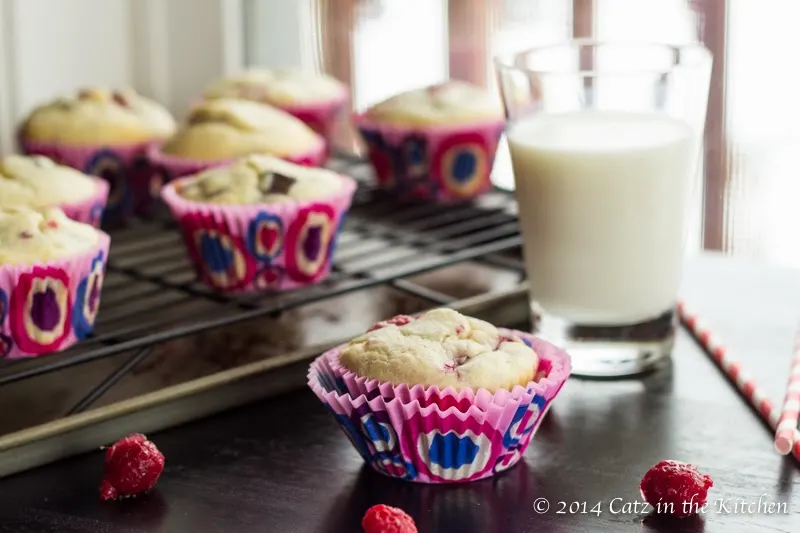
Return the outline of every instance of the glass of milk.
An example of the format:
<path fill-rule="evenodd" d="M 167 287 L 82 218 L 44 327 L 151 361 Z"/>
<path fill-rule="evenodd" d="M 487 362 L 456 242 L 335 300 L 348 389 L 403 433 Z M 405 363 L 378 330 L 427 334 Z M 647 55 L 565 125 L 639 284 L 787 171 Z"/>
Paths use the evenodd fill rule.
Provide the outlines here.
<path fill-rule="evenodd" d="M 511 158 L 535 332 L 566 349 L 573 357 L 573 374 L 612 377 L 636 374 L 652 367 L 671 353 L 676 323 L 675 308 L 681 279 L 690 203 L 700 158 L 712 60 L 709 52 L 703 46 L 574 40 L 495 59 L 499 85 L 508 116 L 507 140 Z"/>

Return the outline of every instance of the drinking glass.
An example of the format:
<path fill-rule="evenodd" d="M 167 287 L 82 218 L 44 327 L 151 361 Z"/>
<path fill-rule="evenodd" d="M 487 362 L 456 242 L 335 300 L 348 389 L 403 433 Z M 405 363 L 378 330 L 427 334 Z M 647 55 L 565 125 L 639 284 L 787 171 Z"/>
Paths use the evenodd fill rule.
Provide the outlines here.
<path fill-rule="evenodd" d="M 608 42 L 578 39 L 496 58 L 495 63 L 508 120 L 507 136 L 512 165 L 535 332 L 564 348 L 572 355 L 574 375 L 614 377 L 635 374 L 651 368 L 671 352 L 676 325 L 675 307 L 681 279 L 693 186 L 700 159 L 712 61 L 710 53 L 699 44 L 674 45 L 658 43 Z"/>

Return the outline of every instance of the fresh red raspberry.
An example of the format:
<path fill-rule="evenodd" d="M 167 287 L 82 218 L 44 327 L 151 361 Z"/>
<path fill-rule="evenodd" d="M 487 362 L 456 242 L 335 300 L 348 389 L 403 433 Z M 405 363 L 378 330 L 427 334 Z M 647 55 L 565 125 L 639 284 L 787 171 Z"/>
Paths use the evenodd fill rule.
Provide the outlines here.
<path fill-rule="evenodd" d="M 713 485 L 713 481 L 710 476 L 700 473 L 695 465 L 671 460 L 664 460 L 652 467 L 644 476 L 640 484 L 641 496 L 660 514 L 669 513 L 677 517 L 687 517 L 697 513 L 706 504 L 708 491 Z"/>
<path fill-rule="evenodd" d="M 365 533 L 419 533 L 412 518 L 406 513 L 400 509 L 381 504 L 369 508 L 361 521 Z"/>
<path fill-rule="evenodd" d="M 415 319 L 411 316 L 405 315 L 398 315 L 394 317 L 377 323 L 372 326 L 368 331 L 373 331 L 391 325 L 402 326 L 411 322 Z"/>
<path fill-rule="evenodd" d="M 144 435 L 136 433 L 123 438 L 107 449 L 105 459 L 105 476 L 100 487 L 100 498 L 104 501 L 137 495 L 148 491 L 154 487 L 164 468 L 165 459 L 163 455 L 151 441 Z"/>

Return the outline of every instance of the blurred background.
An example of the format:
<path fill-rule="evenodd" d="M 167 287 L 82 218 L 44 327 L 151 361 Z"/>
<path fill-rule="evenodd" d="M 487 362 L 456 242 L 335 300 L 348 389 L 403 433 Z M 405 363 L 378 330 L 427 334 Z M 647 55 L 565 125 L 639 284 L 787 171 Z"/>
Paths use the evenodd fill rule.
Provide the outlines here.
<path fill-rule="evenodd" d="M 481 0 L 64 0 L 3 0 L 0 4 L 0 150 L 13 150 L 15 125 L 34 104 L 83 85 L 129 86 L 164 103 L 179 117 L 207 82 L 251 65 L 296 66 L 325 71 L 351 84 L 354 108 L 361 109 L 395 92 L 454 77 L 493 87 L 491 59 L 496 55 L 576 35 L 620 39 L 701 40 L 716 56 L 709 108 L 703 176 L 697 193 L 696 222 L 691 249 L 706 248 L 791 266 L 800 266 L 800 211 L 795 207 L 800 191 L 796 168 L 800 106 L 797 71 L 783 61 L 788 55 L 787 38 L 800 11 L 797 0 Z M 501 186 L 510 184 L 506 158 L 499 158 L 495 179 Z M 357 151 L 357 144 L 349 131 L 342 131 L 342 148 Z"/>

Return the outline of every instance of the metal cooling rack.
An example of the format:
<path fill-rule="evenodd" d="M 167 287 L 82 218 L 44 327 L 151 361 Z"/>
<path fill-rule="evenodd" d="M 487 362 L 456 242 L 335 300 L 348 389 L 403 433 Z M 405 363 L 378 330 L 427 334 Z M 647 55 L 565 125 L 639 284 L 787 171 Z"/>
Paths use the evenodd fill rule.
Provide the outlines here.
<path fill-rule="evenodd" d="M 149 357 L 158 344 L 207 330 L 277 313 L 385 283 L 435 304 L 449 303 L 451 299 L 402 278 L 473 259 L 479 259 L 520 271 L 520 260 L 492 255 L 517 248 L 521 242 L 517 227 L 514 198 L 505 191 L 494 191 L 475 202 L 445 206 L 426 203 L 402 203 L 369 185 L 370 168 L 363 161 L 339 158 L 331 163 L 330 168 L 355 177 L 361 183 L 339 238 L 333 271 L 329 279 L 319 285 L 284 293 L 236 296 L 220 295 L 197 282 L 175 225 L 163 214 L 130 227 L 111 232 L 112 243 L 99 316 L 93 336 L 66 351 L 30 360 L 5 361 L 0 363 L 0 387 L 104 358 L 128 354 L 127 358 L 66 412 L 71 415 L 85 411 L 136 366 Z"/>

